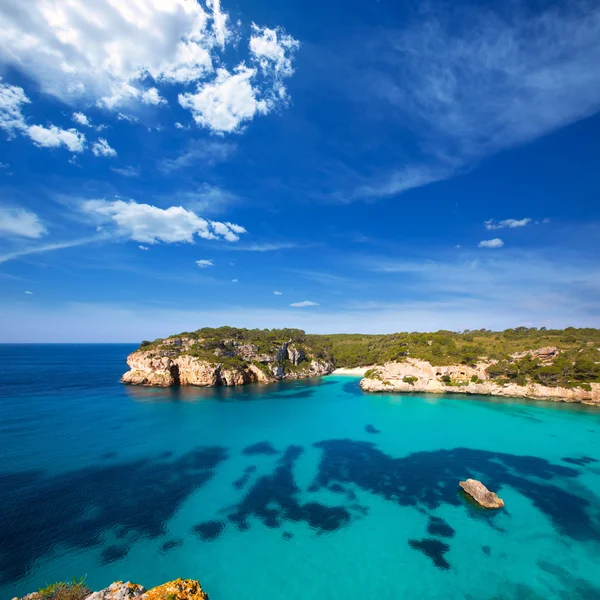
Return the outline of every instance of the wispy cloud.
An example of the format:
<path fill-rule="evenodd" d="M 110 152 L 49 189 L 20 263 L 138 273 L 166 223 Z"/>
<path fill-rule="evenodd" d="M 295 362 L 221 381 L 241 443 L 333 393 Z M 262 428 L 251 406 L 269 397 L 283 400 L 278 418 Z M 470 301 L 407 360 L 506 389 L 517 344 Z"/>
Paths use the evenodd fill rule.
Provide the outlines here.
<path fill-rule="evenodd" d="M 197 168 L 204 168 L 224 161 L 237 149 L 235 144 L 214 140 L 193 140 L 188 145 L 186 149 L 173 158 L 166 158 L 162 159 L 158 166 L 163 173 L 170 173 L 191 167 Z"/>
<path fill-rule="evenodd" d="M 391 122 L 410 128 L 417 137 L 419 148 L 418 158 L 408 158 L 395 170 L 381 171 L 374 176 L 357 178 L 354 189 L 341 195 L 344 199 L 373 198 L 394 195 L 447 178 L 474 165 L 480 160 L 496 152 L 529 142 L 597 112 L 600 108 L 600 72 L 596 67 L 600 62 L 600 5 L 583 1 L 557 7 L 550 5 L 541 13 L 526 13 L 511 5 L 512 14 L 500 14 L 486 8 L 452 11 L 452 19 L 439 10 L 436 17 L 399 31 L 388 32 L 370 43 L 365 86 L 370 104 L 377 103 L 378 109 L 388 110 Z"/>
<path fill-rule="evenodd" d="M 282 292 L 278 291 L 279 290 L 275 290 L 274 289 L 273 294 L 278 296 L 282 295 Z"/>
<path fill-rule="evenodd" d="M 140 170 L 138 167 L 128 166 L 123 167 L 110 167 L 112 171 L 116 173 L 125 177 L 140 177 Z"/>
<path fill-rule="evenodd" d="M 0 255 L 0 264 L 34 254 L 41 254 L 58 250 L 80 246 L 104 240 L 107 236 L 101 235 L 89 237 L 79 239 L 25 248 L 4 254 L 5 255 Z"/>
<path fill-rule="evenodd" d="M 521 219 L 506 219 L 497 222 L 493 219 L 486 220 L 484 224 L 486 229 L 491 230 L 501 229 L 506 228 L 519 228 L 524 227 L 533 222 L 531 218 L 523 218 Z"/>
<path fill-rule="evenodd" d="M 298 245 L 293 243 L 279 242 L 273 243 L 256 243 L 248 245 L 243 245 L 229 246 L 225 249 L 229 250 L 247 252 L 257 252 L 261 253 L 266 252 L 271 252 L 290 249 L 299 247 Z"/>
<path fill-rule="evenodd" d="M 6 235 L 33 238 L 38 238 L 47 233 L 47 229 L 38 216 L 39 215 L 22 208 L 5 208 L 0 210 L 0 231 Z"/>
<path fill-rule="evenodd" d="M 299 308 L 312 307 L 319 306 L 320 304 L 316 302 L 310 301 L 306 301 L 296 302 L 289 305 L 290 307 Z"/>

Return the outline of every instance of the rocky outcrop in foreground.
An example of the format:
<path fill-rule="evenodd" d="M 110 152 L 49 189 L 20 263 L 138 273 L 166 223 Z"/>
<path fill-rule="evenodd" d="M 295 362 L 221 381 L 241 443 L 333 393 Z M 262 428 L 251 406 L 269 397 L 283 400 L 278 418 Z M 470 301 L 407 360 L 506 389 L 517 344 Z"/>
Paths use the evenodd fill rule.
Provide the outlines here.
<path fill-rule="evenodd" d="M 204 591 L 197 580 L 178 579 L 150 589 L 147 591 L 143 586 L 129 582 L 116 581 L 108 587 L 99 591 L 87 594 L 88 590 L 82 583 L 70 584 L 60 583 L 40 591 L 28 595 L 20 599 L 16 597 L 12 600 L 49 600 L 53 599 L 84 600 L 209 600 L 208 594 Z"/>
<path fill-rule="evenodd" d="M 482 507 L 494 509 L 504 507 L 504 501 L 495 493 L 488 490 L 480 481 L 469 478 L 465 481 L 458 482 L 461 488 Z"/>
<path fill-rule="evenodd" d="M 131 370 L 122 376 L 122 382 L 127 384 L 162 387 L 189 385 L 207 387 L 222 386 L 237 386 L 255 382 L 270 383 L 280 380 L 323 376 L 332 372 L 334 368 L 332 361 L 314 358 L 309 350 L 287 341 L 264 352 L 255 344 L 232 339 L 223 339 L 216 349 L 207 350 L 202 340 L 179 337 L 164 339 L 158 344 L 152 344 L 148 349 L 142 348 L 128 356 L 127 363 Z"/>
<path fill-rule="evenodd" d="M 360 382 L 361 389 L 367 392 L 392 392 L 409 393 L 414 392 L 440 394 L 463 394 L 526 398 L 531 399 L 600 405 L 600 383 L 589 383 L 589 390 L 582 387 L 557 387 L 531 383 L 520 385 L 513 383 L 500 384 L 491 380 L 486 371 L 492 362 L 481 362 L 473 366 L 460 365 L 434 366 L 426 361 L 409 358 L 402 362 L 391 362 L 371 369 Z"/>

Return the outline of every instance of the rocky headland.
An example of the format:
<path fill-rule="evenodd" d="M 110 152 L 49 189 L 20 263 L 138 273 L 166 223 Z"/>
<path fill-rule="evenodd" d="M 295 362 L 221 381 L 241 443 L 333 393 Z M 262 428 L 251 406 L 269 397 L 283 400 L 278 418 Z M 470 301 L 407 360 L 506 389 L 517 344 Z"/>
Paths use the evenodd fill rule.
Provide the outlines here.
<path fill-rule="evenodd" d="M 177 579 L 147 590 L 142 585 L 129 582 L 118 581 L 103 590 L 92 592 L 83 581 L 61 582 L 51 585 L 27 595 L 20 599 L 16 597 L 12 600 L 209 600 L 209 596 L 202 588 L 198 581 L 186 579 Z"/>
<path fill-rule="evenodd" d="M 546 385 L 525 379 L 513 381 L 505 377 L 491 377 L 497 372 L 493 369 L 499 361 L 483 361 L 470 365 L 444 365 L 436 366 L 427 361 L 417 359 L 407 358 L 400 362 L 391 362 L 369 369 L 360 383 L 361 389 L 366 392 L 383 392 L 445 394 L 463 394 L 507 397 L 600 405 L 600 383 L 585 383 L 566 386 L 558 385 Z M 556 348 L 543 349 L 531 352 L 537 360 L 552 365 L 554 357 L 559 355 Z M 524 356 L 516 355 L 512 358 L 517 362 Z"/>
<path fill-rule="evenodd" d="M 331 359 L 306 343 L 302 335 L 293 330 L 276 331 L 260 336 L 255 332 L 251 335 L 240 334 L 238 329 L 226 328 L 217 335 L 212 330 L 201 330 L 192 334 L 184 334 L 143 344 L 139 349 L 128 356 L 127 361 L 130 370 L 123 375 L 122 382 L 127 384 L 163 387 L 186 385 L 208 387 L 221 386 L 236 386 L 251 383 L 272 383 L 277 381 L 321 376 L 331 373 L 335 367 Z"/>

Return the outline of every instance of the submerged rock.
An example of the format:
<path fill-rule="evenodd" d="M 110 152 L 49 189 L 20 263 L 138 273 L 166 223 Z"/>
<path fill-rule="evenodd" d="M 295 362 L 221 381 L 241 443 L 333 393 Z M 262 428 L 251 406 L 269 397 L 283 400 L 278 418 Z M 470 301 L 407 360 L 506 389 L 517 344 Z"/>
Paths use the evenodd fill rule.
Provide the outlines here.
<path fill-rule="evenodd" d="M 504 501 L 495 493 L 488 490 L 480 481 L 468 478 L 466 481 L 459 482 L 460 487 L 480 505 L 486 508 L 499 508 L 504 507 Z"/>

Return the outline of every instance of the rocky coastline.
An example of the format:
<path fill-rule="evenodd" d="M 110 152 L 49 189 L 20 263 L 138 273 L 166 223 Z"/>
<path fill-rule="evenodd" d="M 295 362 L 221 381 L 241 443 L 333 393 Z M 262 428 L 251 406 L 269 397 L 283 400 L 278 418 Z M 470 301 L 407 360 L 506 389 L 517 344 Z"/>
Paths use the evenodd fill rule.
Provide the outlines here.
<path fill-rule="evenodd" d="M 433 366 L 429 361 L 408 358 L 401 362 L 389 362 L 368 371 L 360 383 L 361 389 L 366 392 L 382 392 L 444 394 L 463 394 L 519 398 L 596 405 L 600 405 L 600 383 L 587 384 L 589 389 L 582 387 L 572 387 L 550 386 L 531 382 L 521 385 L 514 383 L 499 383 L 492 381 L 486 369 L 493 363 L 486 361 L 479 362 L 473 366 L 459 365 Z"/>
<path fill-rule="evenodd" d="M 209 596 L 202 588 L 198 580 L 182 579 L 177 579 L 147 590 L 142 585 L 130 582 L 117 581 L 101 591 L 92 592 L 83 581 L 67 582 L 60 582 L 49 586 L 36 592 L 31 593 L 20 599 L 16 597 L 12 600 L 209 600 Z"/>
<path fill-rule="evenodd" d="M 203 351 L 196 355 L 198 345 L 202 346 L 202 340 L 184 337 L 173 337 L 160 341 L 160 344 L 138 350 L 128 355 L 127 362 L 130 370 L 123 375 L 121 381 L 125 384 L 159 387 L 186 385 L 205 387 L 228 386 L 237 386 L 252 383 L 262 383 L 267 384 L 282 380 L 289 380 L 324 376 L 335 370 L 331 360 L 316 357 L 309 348 L 287 341 L 274 345 L 265 351 L 256 344 L 232 339 L 224 339 L 218 347 L 210 352 Z"/>

